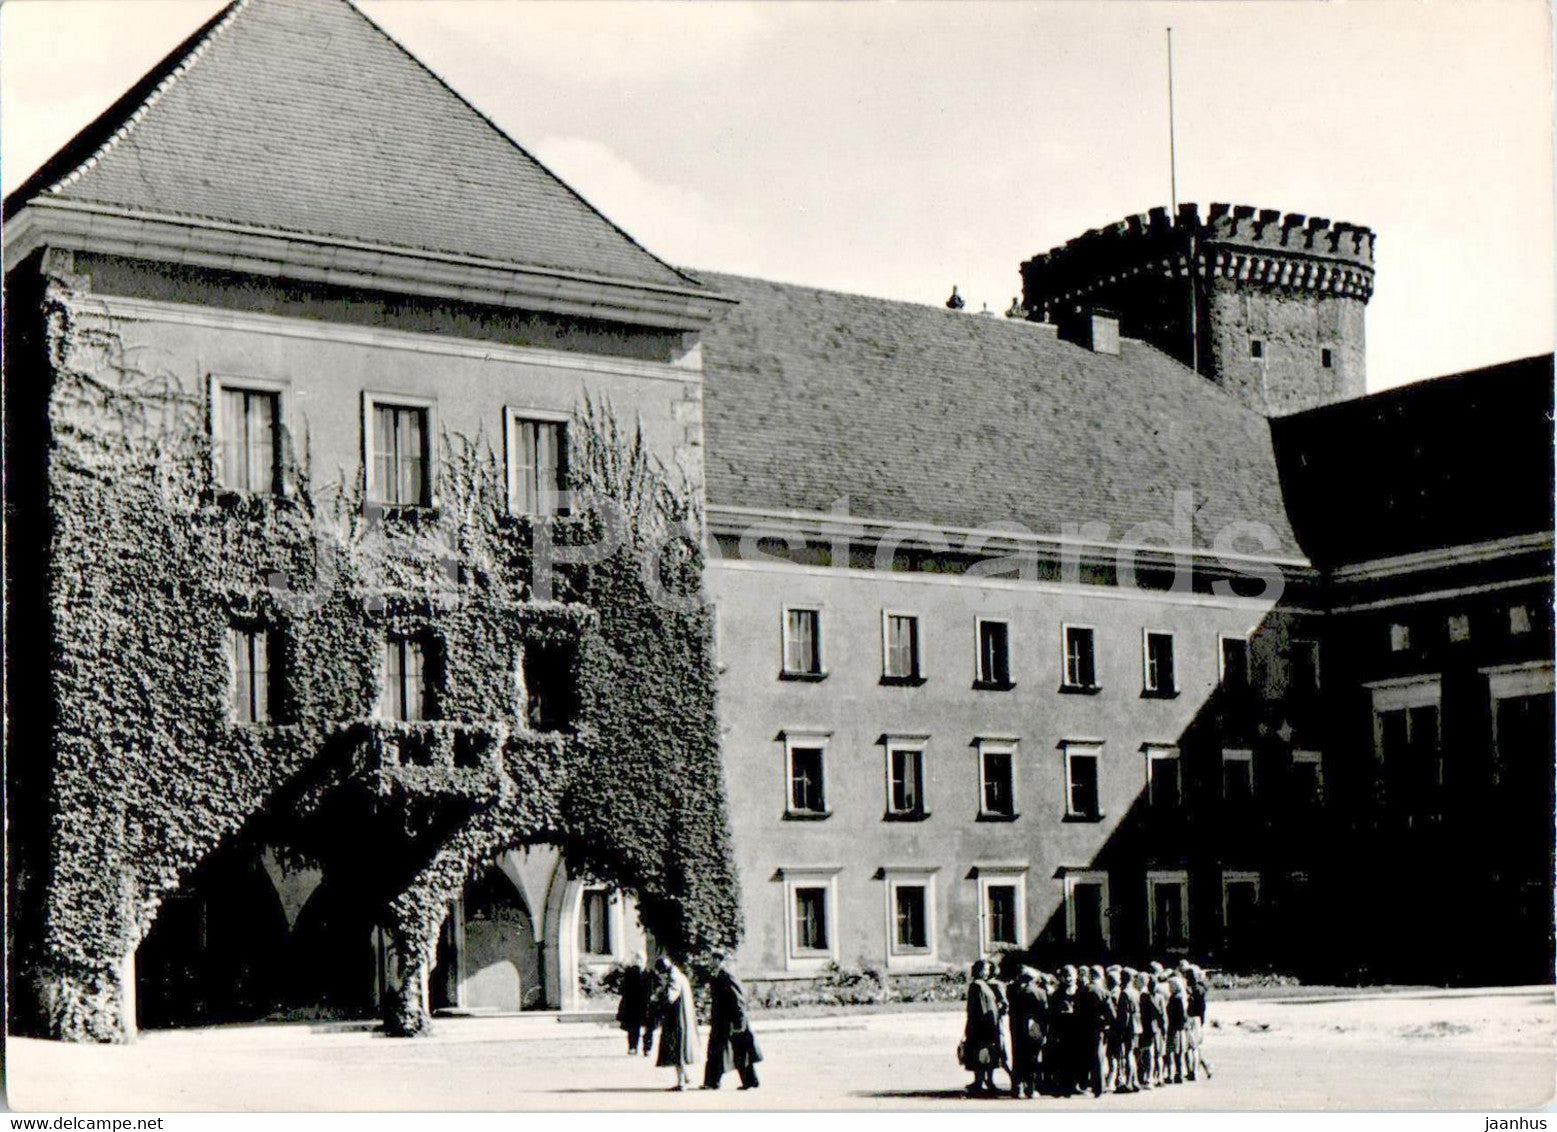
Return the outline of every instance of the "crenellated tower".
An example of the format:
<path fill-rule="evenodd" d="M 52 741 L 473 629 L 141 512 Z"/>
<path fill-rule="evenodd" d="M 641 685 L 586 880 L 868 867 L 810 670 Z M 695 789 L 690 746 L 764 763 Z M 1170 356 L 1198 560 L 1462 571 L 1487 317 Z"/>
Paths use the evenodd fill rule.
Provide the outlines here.
<path fill-rule="evenodd" d="M 1184 204 L 1173 217 L 1162 207 L 1089 232 L 1022 264 L 1023 306 L 1030 320 L 1058 323 L 1064 334 L 1096 309 L 1117 313 L 1122 334 L 1144 340 L 1173 355 L 1260 412 L 1276 417 L 1365 393 L 1365 308 L 1373 288 L 1375 234 L 1367 227 L 1240 205 L 1212 204 L 1203 219 L 1196 204 Z"/>

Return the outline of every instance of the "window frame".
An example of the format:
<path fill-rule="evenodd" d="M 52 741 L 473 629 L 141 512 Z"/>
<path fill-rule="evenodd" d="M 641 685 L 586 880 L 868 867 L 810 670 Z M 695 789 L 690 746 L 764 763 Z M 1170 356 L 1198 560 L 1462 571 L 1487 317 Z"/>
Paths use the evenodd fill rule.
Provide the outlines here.
<path fill-rule="evenodd" d="M 1103 820 L 1106 815 L 1103 808 L 1102 787 L 1102 760 L 1104 745 L 1102 740 L 1064 740 L 1059 744 L 1062 757 L 1065 793 L 1064 798 L 1065 810 L 1062 821 L 1071 822 L 1097 822 Z M 1088 814 L 1074 809 L 1074 783 L 1071 761 L 1072 757 L 1091 757 L 1095 764 L 1096 813 Z"/>
<path fill-rule="evenodd" d="M 837 915 L 837 875 L 842 871 L 840 866 L 783 867 L 779 870 L 783 885 L 785 952 L 785 970 L 800 971 L 815 971 L 837 961 L 839 930 Z M 825 890 L 823 908 L 826 921 L 827 947 L 823 949 L 799 949 L 796 930 L 798 889 L 820 888 Z"/>
<path fill-rule="evenodd" d="M 1191 945 L 1190 925 L 1191 921 L 1189 873 L 1187 869 L 1152 869 L 1146 871 L 1147 933 L 1148 947 L 1154 951 L 1160 949 L 1169 954 L 1187 952 Z M 1178 945 L 1158 945 L 1155 902 L 1156 887 L 1168 885 L 1178 886 L 1181 890 L 1180 921 L 1182 943 Z"/>
<path fill-rule="evenodd" d="M 568 471 L 569 432 L 573 422 L 572 414 L 538 407 L 505 405 L 503 409 L 503 429 L 505 496 L 508 515 L 547 518 L 566 515 L 570 512 L 567 484 Z M 515 426 L 522 423 L 550 424 L 559 426 L 558 467 L 559 476 L 558 497 L 555 509 L 532 514 L 521 510 L 516 505 L 516 492 L 517 454 L 514 443 Z"/>
<path fill-rule="evenodd" d="M 1218 632 L 1217 659 L 1218 689 L 1228 692 L 1245 692 L 1253 688 L 1253 663 L 1252 648 L 1249 634 Z M 1243 671 L 1241 683 L 1231 685 L 1228 680 L 1228 666 L 1225 645 L 1228 641 L 1240 642 L 1243 647 Z"/>
<path fill-rule="evenodd" d="M 1009 822 L 1017 820 L 1020 816 L 1018 804 L 1018 738 L 1004 736 L 981 736 L 973 742 L 977 752 L 978 772 L 977 787 L 978 791 L 977 820 L 987 822 Z M 1010 811 L 1005 813 L 988 809 L 986 805 L 986 760 L 989 755 L 1001 755 L 1009 758 L 1010 774 L 1009 783 Z"/>
<path fill-rule="evenodd" d="M 919 613 L 911 610 L 883 608 L 881 616 L 881 683 L 889 685 L 916 686 L 925 683 L 924 666 L 924 642 L 923 619 Z M 911 671 L 907 673 L 893 673 L 890 669 L 890 624 L 893 619 L 906 619 L 912 622 L 912 646 Z"/>
<path fill-rule="evenodd" d="M 273 720 L 274 683 L 272 679 L 274 664 L 274 633 L 268 627 L 261 625 L 230 624 L 228 628 L 228 643 L 227 654 L 230 673 L 228 723 L 234 726 L 248 727 L 269 725 Z M 238 643 L 240 638 L 252 638 L 263 646 L 265 659 L 264 700 L 265 711 L 261 718 L 255 709 L 258 697 L 253 686 L 248 692 L 250 702 L 247 710 L 250 718 L 241 718 L 239 713 L 240 669 L 238 662 Z M 252 650 L 250 650 L 248 671 L 252 674 L 255 670 Z"/>
<path fill-rule="evenodd" d="M 580 887 L 577 920 L 579 928 L 578 945 L 580 960 L 584 962 L 607 962 L 622 954 L 623 930 L 624 923 L 622 893 L 608 885 L 600 884 L 586 884 Z M 606 901 L 605 929 L 607 934 L 608 949 L 604 951 L 589 951 L 584 945 L 587 932 L 586 913 L 590 894 L 603 894 Z"/>
<path fill-rule="evenodd" d="M 1321 692 L 1323 685 L 1321 648 L 1319 639 L 1312 637 L 1294 637 L 1289 640 L 1288 651 L 1289 692 L 1293 695 L 1307 697 L 1317 697 Z M 1300 647 L 1312 650 L 1313 686 L 1300 688 L 1296 684 L 1297 667 L 1295 660 Z"/>
<path fill-rule="evenodd" d="M 1409 653 L 1412 649 L 1412 636 L 1411 625 L 1407 622 L 1390 622 L 1387 627 L 1388 645 L 1388 651 L 1393 654 Z"/>
<path fill-rule="evenodd" d="M 884 749 L 885 789 L 885 808 L 884 819 L 890 821 L 919 821 L 927 819 L 930 815 L 926 800 L 925 752 L 929 739 L 928 735 L 910 735 L 884 734 L 880 742 Z M 917 756 L 917 787 L 918 807 L 909 809 L 897 809 L 893 803 L 893 756 L 897 751 Z"/>
<path fill-rule="evenodd" d="M 1142 633 L 1142 688 L 1144 696 L 1156 698 L 1173 698 L 1179 695 L 1176 635 L 1173 631 L 1144 627 Z M 1153 637 L 1167 638 L 1169 644 L 1171 685 L 1165 688 L 1154 685 L 1152 675 L 1150 643 Z"/>
<path fill-rule="evenodd" d="M 288 496 L 292 486 L 287 474 L 286 452 L 290 430 L 288 422 L 292 398 L 290 380 L 212 372 L 208 376 L 208 407 L 209 435 L 212 447 L 212 481 L 218 491 L 253 496 Z M 269 394 L 276 397 L 276 408 L 272 490 L 264 493 L 230 487 L 223 483 L 223 452 L 226 441 L 224 415 L 221 410 L 223 393 L 229 391 Z"/>
<path fill-rule="evenodd" d="M 980 955 L 989 955 L 1005 949 L 1019 949 L 1027 945 L 1026 884 L 1028 865 L 979 864 L 975 866 L 979 901 L 978 910 Z M 990 921 L 989 890 L 998 887 L 1014 888 L 1015 942 L 996 941 L 992 938 Z"/>
<path fill-rule="evenodd" d="M 1008 618 L 975 616 L 974 651 L 974 687 L 981 690 L 1004 691 L 1013 689 L 1016 685 L 1012 675 L 1012 658 L 1014 650 L 1014 637 L 1012 621 Z M 984 671 L 983 640 L 983 627 L 987 624 L 998 624 L 1005 628 L 1005 664 L 1006 674 L 1004 680 L 995 679 L 991 674 Z"/>
<path fill-rule="evenodd" d="M 438 506 L 438 408 L 436 398 L 416 395 L 364 389 L 362 393 L 362 445 L 364 505 L 390 509 L 422 508 L 435 510 Z M 424 502 L 396 503 L 381 498 L 382 485 L 378 483 L 374 425 L 376 411 L 381 408 L 420 410 L 425 414 L 424 458 Z"/>
<path fill-rule="evenodd" d="M 1249 795 L 1247 800 L 1251 806 L 1257 798 L 1257 787 L 1255 771 L 1253 748 L 1225 747 L 1221 749 L 1220 770 L 1220 800 L 1223 805 L 1230 805 L 1234 802 L 1228 795 L 1226 769 L 1229 763 L 1245 763 L 1248 767 Z"/>
<path fill-rule="evenodd" d="M 783 765 L 784 819 L 793 821 L 824 820 L 832 815 L 828 804 L 827 763 L 831 732 L 790 730 L 786 729 L 782 734 L 784 757 Z M 797 748 L 818 749 L 820 753 L 820 782 L 822 810 L 798 810 L 794 808 L 794 773 L 793 752 Z"/>
<path fill-rule="evenodd" d="M 780 630 L 780 655 L 779 676 L 781 680 L 802 681 L 819 681 L 828 675 L 825 659 L 825 646 L 822 628 L 823 605 L 819 604 L 797 603 L 781 604 Z M 789 614 L 804 612 L 813 614 L 813 651 L 816 666 L 814 670 L 793 670 L 788 667 L 790 638 Z"/>
<path fill-rule="evenodd" d="M 1291 766 L 1310 765 L 1315 766 L 1315 778 L 1316 796 L 1312 799 L 1303 803 L 1319 808 L 1324 806 L 1326 797 L 1323 757 L 1322 750 L 1307 748 L 1293 748 L 1290 753 Z"/>
<path fill-rule="evenodd" d="M 1384 747 L 1384 715 L 1394 711 L 1404 711 L 1409 745 L 1412 711 L 1430 706 L 1434 709 L 1436 732 L 1434 778 L 1435 788 L 1442 792 L 1445 766 L 1443 739 L 1442 676 L 1439 672 L 1364 683 L 1362 687 L 1370 693 L 1371 704 L 1374 768 L 1386 780 L 1384 804 L 1386 811 L 1392 808 L 1393 802 L 1388 793 L 1388 769 Z"/>
<path fill-rule="evenodd" d="M 1098 656 L 1098 632 L 1095 625 L 1071 622 L 1061 622 L 1061 690 L 1068 693 L 1085 694 L 1094 694 L 1101 690 Z M 1072 682 L 1070 678 L 1069 651 L 1070 634 L 1074 631 L 1084 631 L 1090 634 L 1092 680 L 1090 684 Z"/>
<path fill-rule="evenodd" d="M 1077 908 L 1075 898 L 1075 889 L 1078 885 L 1097 884 L 1101 889 L 1099 910 L 1102 922 L 1101 929 L 1105 949 L 1112 949 L 1114 944 L 1111 908 L 1109 871 L 1097 869 L 1067 869 L 1063 871 L 1062 880 L 1066 938 L 1069 943 L 1078 943 L 1077 928 Z"/>
<path fill-rule="evenodd" d="M 433 719 L 433 705 L 431 671 L 433 649 L 426 633 L 417 632 L 405 633 L 385 632 L 381 637 L 379 656 L 377 718 L 394 723 L 407 724 L 425 723 Z M 398 643 L 402 650 L 406 644 L 415 644 L 420 652 L 420 702 L 418 716 L 414 719 L 394 715 L 387 711 L 390 688 L 389 649 Z M 405 659 L 402 651 L 401 664 L 402 678 L 405 671 Z"/>
<path fill-rule="evenodd" d="M 889 970 L 920 969 L 939 965 L 938 947 L 936 878 L 939 868 L 885 867 L 879 872 L 884 882 L 887 966 Z M 906 947 L 899 944 L 897 936 L 897 890 L 905 887 L 921 887 L 924 891 L 924 906 L 926 946 L 922 948 Z"/>
<path fill-rule="evenodd" d="M 1178 744 L 1158 743 L 1143 744 L 1146 770 L 1146 799 L 1149 812 L 1163 814 L 1179 814 L 1185 811 L 1185 782 L 1182 750 Z M 1154 772 L 1154 762 L 1170 760 L 1176 764 L 1178 781 L 1177 802 L 1173 807 L 1160 806 L 1155 802 L 1153 790 Z"/>
<path fill-rule="evenodd" d="M 1230 887 L 1237 884 L 1252 884 L 1254 888 L 1254 902 L 1256 909 L 1263 905 L 1263 881 L 1261 872 L 1250 870 L 1231 870 L 1223 869 L 1221 876 L 1221 925 L 1224 946 L 1228 941 L 1230 924 L 1228 912 Z"/>

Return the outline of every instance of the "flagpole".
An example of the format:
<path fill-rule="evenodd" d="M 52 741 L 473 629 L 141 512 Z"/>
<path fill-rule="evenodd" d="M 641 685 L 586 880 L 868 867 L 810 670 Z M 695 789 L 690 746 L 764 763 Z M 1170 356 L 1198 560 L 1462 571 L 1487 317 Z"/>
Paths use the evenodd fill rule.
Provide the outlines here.
<path fill-rule="evenodd" d="M 1167 49 L 1167 63 L 1170 157 L 1170 198 L 1173 216 L 1177 216 L 1175 119 L 1174 102 L 1172 30 L 1170 26 L 1166 29 Z"/>

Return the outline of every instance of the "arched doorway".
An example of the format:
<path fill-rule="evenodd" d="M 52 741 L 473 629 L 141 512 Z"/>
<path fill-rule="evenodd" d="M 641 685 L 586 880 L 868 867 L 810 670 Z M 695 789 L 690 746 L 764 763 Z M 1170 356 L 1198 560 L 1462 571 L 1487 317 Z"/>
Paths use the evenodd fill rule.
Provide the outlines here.
<path fill-rule="evenodd" d="M 137 1025 L 146 1028 L 257 1020 L 272 1011 L 285 985 L 286 918 L 273 886 L 257 858 L 223 853 L 200 867 L 180 889 L 164 898 L 154 923 L 136 951 L 135 966 Z"/>
<path fill-rule="evenodd" d="M 430 982 L 434 1008 L 479 1012 L 512 1012 L 544 1006 L 545 998 L 534 922 L 522 893 L 503 870 L 495 866 L 481 871 L 468 882 L 461 898 L 451 908 L 440 935 L 436 963 Z"/>
<path fill-rule="evenodd" d="M 288 976 L 283 997 L 287 1006 L 327 1017 L 359 1018 L 375 1015 L 386 977 L 386 953 L 374 908 L 363 896 L 359 886 L 336 881 L 327 873 L 299 912 L 287 951 Z"/>

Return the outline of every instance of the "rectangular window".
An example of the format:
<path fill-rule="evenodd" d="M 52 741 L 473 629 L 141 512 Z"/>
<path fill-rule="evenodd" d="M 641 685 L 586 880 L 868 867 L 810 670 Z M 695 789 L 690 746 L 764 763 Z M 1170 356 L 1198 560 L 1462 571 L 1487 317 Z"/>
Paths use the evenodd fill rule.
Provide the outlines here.
<path fill-rule="evenodd" d="M 1264 345 L 1262 340 L 1258 339 L 1250 339 L 1250 356 L 1254 359 L 1261 359 L 1264 355 Z"/>
<path fill-rule="evenodd" d="M 993 688 L 1007 688 L 1011 687 L 1009 645 L 1009 627 L 1007 622 L 980 619 L 976 622 L 978 650 L 976 680 L 981 685 Z"/>
<path fill-rule="evenodd" d="M 813 608 L 789 608 L 784 611 L 783 630 L 783 670 L 786 675 L 799 676 L 816 676 L 822 674 L 819 619 L 820 611 Z"/>
<path fill-rule="evenodd" d="M 1189 945 L 1187 873 L 1180 871 L 1153 871 L 1147 873 L 1149 936 L 1153 948 L 1165 950 L 1181 950 Z"/>
<path fill-rule="evenodd" d="M 391 636 L 384 641 L 381 662 L 381 687 L 380 714 L 382 718 L 405 722 L 421 721 L 427 717 L 427 707 L 424 648 L 421 641 L 411 637 Z"/>
<path fill-rule="evenodd" d="M 1328 369 L 1333 367 L 1333 351 L 1329 348 L 1321 348 L 1321 367 Z"/>
<path fill-rule="evenodd" d="M 1508 631 L 1510 635 L 1515 636 L 1530 634 L 1532 627 L 1531 607 L 1521 604 L 1517 604 L 1509 607 L 1508 612 Z"/>
<path fill-rule="evenodd" d="M 1015 749 L 1006 745 L 993 745 L 980 742 L 979 747 L 981 787 L 980 816 L 1007 819 L 1016 817 L 1015 800 Z"/>
<path fill-rule="evenodd" d="M 788 813 L 799 816 L 826 816 L 824 773 L 824 748 L 820 743 L 799 741 L 786 741 L 788 772 Z"/>
<path fill-rule="evenodd" d="M 827 888 L 820 886 L 796 886 L 793 890 L 795 952 L 800 953 L 828 952 L 830 948 L 829 937 Z"/>
<path fill-rule="evenodd" d="M 1290 645 L 1290 673 L 1292 694 L 1298 697 L 1311 698 L 1317 695 L 1320 688 L 1319 645 L 1318 641 L 1294 639 Z"/>
<path fill-rule="evenodd" d="M 886 613 L 883 622 L 884 643 L 883 656 L 884 667 L 883 674 L 887 679 L 908 681 L 920 679 L 919 619 L 914 615 Z"/>
<path fill-rule="evenodd" d="M 221 486 L 228 491 L 255 493 L 276 493 L 279 489 L 280 453 L 280 427 L 279 396 L 276 392 L 224 386 L 217 386 L 220 429 Z"/>
<path fill-rule="evenodd" d="M 923 816 L 925 812 L 923 789 L 923 752 L 921 748 L 888 744 L 889 784 L 888 811 L 895 816 L 911 817 Z"/>
<path fill-rule="evenodd" d="M 1092 689 L 1097 687 L 1094 648 L 1094 630 L 1088 627 L 1065 626 L 1063 630 L 1065 686 L 1072 688 Z"/>
<path fill-rule="evenodd" d="M 1409 650 L 1411 646 L 1411 638 L 1409 626 L 1401 623 L 1394 623 L 1389 626 L 1389 644 L 1391 652 L 1404 652 Z"/>
<path fill-rule="evenodd" d="M 1220 637 L 1220 683 L 1223 688 L 1234 691 L 1246 689 L 1249 685 L 1249 666 L 1248 641 L 1245 637 L 1224 635 Z"/>
<path fill-rule="evenodd" d="M 270 716 L 270 647 L 268 634 L 264 630 L 234 628 L 231 633 L 233 684 L 231 699 L 231 720 L 238 723 L 268 723 Z"/>
<path fill-rule="evenodd" d="M 988 944 L 994 946 L 1020 946 L 1018 919 L 1019 902 L 1017 885 L 1013 883 L 991 883 L 985 887 Z"/>
<path fill-rule="evenodd" d="M 1259 910 L 1260 898 L 1260 874 L 1253 872 L 1230 872 L 1223 872 L 1222 897 L 1223 925 L 1226 942 L 1230 948 L 1240 949 L 1252 942 Z"/>
<path fill-rule="evenodd" d="M 1170 695 L 1177 691 L 1174 664 L 1174 639 L 1172 634 L 1147 630 L 1144 639 L 1144 692 L 1157 695 Z"/>
<path fill-rule="evenodd" d="M 1066 744 L 1064 748 L 1067 804 L 1066 816 L 1073 819 L 1095 820 L 1101 817 L 1099 793 L 1099 757 L 1102 749 L 1094 745 L 1082 745 Z"/>
<path fill-rule="evenodd" d="M 429 474 L 429 411 L 424 407 L 370 402 L 372 430 L 371 445 L 372 475 L 368 497 L 376 502 L 392 506 L 428 506 L 431 501 Z"/>
<path fill-rule="evenodd" d="M 1171 812 L 1179 810 L 1182 804 L 1182 767 L 1179 749 L 1175 747 L 1147 747 L 1148 800 L 1151 808 L 1159 812 Z"/>
<path fill-rule="evenodd" d="M 601 956 L 614 954 L 611 935 L 611 892 L 603 888 L 588 888 L 583 891 L 580 921 L 581 933 L 581 950 L 585 955 Z"/>
<path fill-rule="evenodd" d="M 1245 806 L 1252 803 L 1254 797 L 1253 754 L 1250 750 L 1229 750 L 1222 752 L 1222 795 L 1224 802 L 1234 806 Z"/>
<path fill-rule="evenodd" d="M 1085 953 L 1094 954 L 1110 946 L 1108 880 L 1108 873 L 1099 871 L 1067 871 L 1064 878 L 1065 913 L 1067 937 Z"/>
<path fill-rule="evenodd" d="M 565 512 L 561 494 L 565 488 L 566 466 L 566 424 L 557 420 L 533 419 L 511 414 L 508 418 L 507 448 L 509 472 L 509 507 L 511 513 L 534 516 L 547 516 Z"/>
<path fill-rule="evenodd" d="M 897 883 L 893 885 L 894 921 L 894 949 L 899 953 L 927 952 L 929 932 L 927 887 L 922 884 Z"/>
<path fill-rule="evenodd" d="M 1440 806 L 1439 792 L 1444 779 L 1439 739 L 1438 707 L 1434 704 L 1417 704 L 1377 712 L 1376 730 L 1385 781 L 1386 799 L 1391 808 L 1408 820 L 1436 817 Z"/>
<path fill-rule="evenodd" d="M 1456 643 L 1461 643 L 1469 640 L 1471 635 L 1471 626 L 1470 617 L 1466 614 L 1454 614 L 1447 617 L 1447 634 L 1450 641 Z"/>
<path fill-rule="evenodd" d="M 1320 751 L 1306 750 L 1293 750 L 1292 755 L 1291 800 L 1297 808 L 1314 809 L 1322 804 L 1324 795 L 1323 786 L 1322 757 Z"/>

